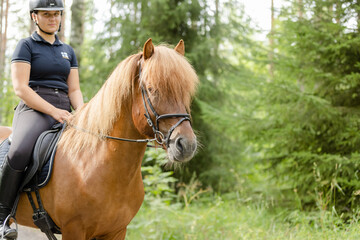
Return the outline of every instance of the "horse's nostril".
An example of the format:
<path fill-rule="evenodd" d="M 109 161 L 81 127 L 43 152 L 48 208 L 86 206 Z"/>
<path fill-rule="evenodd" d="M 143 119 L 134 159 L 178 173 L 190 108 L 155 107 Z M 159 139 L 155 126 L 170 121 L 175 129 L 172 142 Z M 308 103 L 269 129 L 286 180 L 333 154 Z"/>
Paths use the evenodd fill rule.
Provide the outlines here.
<path fill-rule="evenodd" d="M 178 139 L 177 137 L 175 144 L 176 142 L 176 148 L 180 151 L 182 152 L 183 150 L 183 138 L 179 137 Z"/>

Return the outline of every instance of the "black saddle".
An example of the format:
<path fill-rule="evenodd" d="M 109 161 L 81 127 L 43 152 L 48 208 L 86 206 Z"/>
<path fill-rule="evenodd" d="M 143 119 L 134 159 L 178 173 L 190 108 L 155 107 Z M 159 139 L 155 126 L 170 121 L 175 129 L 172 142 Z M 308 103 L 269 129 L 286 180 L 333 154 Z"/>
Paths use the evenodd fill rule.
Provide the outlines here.
<path fill-rule="evenodd" d="M 46 131 L 41 134 L 37 140 L 33 152 L 33 160 L 29 166 L 27 172 L 29 172 L 29 176 L 25 177 L 25 183 L 23 191 L 31 190 L 32 186 L 37 186 L 37 188 L 41 188 L 45 186 L 49 181 L 51 176 L 54 160 L 58 142 L 66 126 L 67 125 L 59 123 L 54 125 L 51 130 Z"/>
<path fill-rule="evenodd" d="M 33 158 L 30 164 L 27 168 L 23 182 L 20 188 L 23 192 L 32 191 L 36 188 L 41 188 L 45 186 L 49 181 L 51 176 L 54 159 L 56 151 L 57 144 L 59 140 L 62 133 L 66 126 L 60 123 L 53 126 L 51 130 L 46 131 L 41 134 L 37 140 L 32 154 Z M 11 136 L 0 144 L 0 164 L 2 165 L 5 157 L 10 147 L 11 143 Z"/>

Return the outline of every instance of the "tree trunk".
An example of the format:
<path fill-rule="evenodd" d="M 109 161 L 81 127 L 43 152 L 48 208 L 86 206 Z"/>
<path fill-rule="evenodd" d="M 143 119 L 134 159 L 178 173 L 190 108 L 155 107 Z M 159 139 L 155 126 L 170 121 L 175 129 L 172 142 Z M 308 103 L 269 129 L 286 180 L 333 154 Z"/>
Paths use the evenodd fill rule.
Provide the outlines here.
<path fill-rule="evenodd" d="M 356 9 L 357 13 L 357 29 L 359 34 L 360 32 L 360 0 L 357 0 L 356 3 L 357 9 L 356 7 L 357 11 Z"/>
<path fill-rule="evenodd" d="M 30 20 L 29 34 L 30 33 L 31 34 L 36 30 L 36 26 L 34 22 L 32 21 L 34 20 Z"/>
<path fill-rule="evenodd" d="M 65 29 L 66 17 L 66 11 L 63 11 L 62 17 L 61 20 L 61 31 L 57 33 L 59 34 L 58 35 L 59 39 L 63 42 L 65 42 L 65 31 L 66 27 Z M 63 0 L 64 5 L 65 7 L 65 0 Z"/>
<path fill-rule="evenodd" d="M 112 42 L 113 33 L 115 29 L 115 27 L 113 21 L 113 20 L 115 16 L 114 12 L 115 6 L 115 2 L 114 0 L 110 0 L 110 24 L 109 31 L 108 33 L 111 40 L 110 41 Z M 110 57 L 112 57 L 114 52 L 114 48 L 112 44 L 111 43 L 108 49 Z M 142 2 L 142 8 L 145 3 Z"/>
<path fill-rule="evenodd" d="M 216 33 L 214 34 L 217 34 L 219 30 L 220 26 L 219 11 L 219 0 L 215 0 L 215 23 Z M 214 47 L 215 56 L 218 56 L 218 48 L 220 44 L 220 40 L 218 36 L 216 36 L 215 41 L 215 45 Z"/>
<path fill-rule="evenodd" d="M 271 28 L 269 36 L 269 43 L 270 47 L 269 56 L 269 68 L 270 80 L 271 82 L 274 78 L 274 34 L 275 28 L 274 5 L 274 0 L 271 0 Z"/>
<path fill-rule="evenodd" d="M 333 4 L 329 4 L 328 9 L 328 13 L 332 22 L 332 19 L 333 21 L 334 15 L 336 16 L 334 13 L 334 8 Z"/>
<path fill-rule="evenodd" d="M 298 15 L 299 19 L 302 19 L 303 17 L 303 0 L 298 0 Z"/>
<path fill-rule="evenodd" d="M 342 5 L 340 1 L 337 1 L 336 4 L 336 23 L 340 25 L 341 24 L 340 19 L 341 21 L 341 10 L 342 12 L 341 5 Z"/>
<path fill-rule="evenodd" d="M 325 10 L 324 9 L 326 2 L 316 1 L 314 1 L 313 14 L 314 23 L 316 26 L 324 21 L 325 23 L 327 15 L 323 13 Z"/>
<path fill-rule="evenodd" d="M 299 21 L 301 21 L 303 20 L 304 10 L 304 5 L 303 0 L 299 0 L 297 1 L 298 7 L 297 5 L 298 9 L 298 15 Z M 297 81 L 297 83 L 302 93 L 305 89 L 304 79 L 303 79 L 302 75 L 299 75 Z M 301 67 L 303 65 L 303 61 L 301 61 L 300 64 Z"/>
<path fill-rule="evenodd" d="M 72 12 L 71 31 L 70 45 L 74 48 L 75 54 L 76 54 L 79 66 L 80 66 L 81 58 L 81 47 L 83 43 L 84 37 L 84 9 L 85 11 L 84 4 L 84 0 L 73 0 L 73 2 L 71 8 Z"/>
<path fill-rule="evenodd" d="M 4 22 L 2 22 L 2 28 L 4 29 L 2 33 L 1 34 L 1 38 L 0 57 L 0 77 L 2 78 L 4 77 L 5 65 L 5 55 L 6 51 L 7 35 L 8 19 L 9 1 L 10 0 L 5 0 L 5 2 L 6 6 L 5 11 L 2 11 L 3 15 L 2 16 Z M 2 5 L 2 10 L 4 6 L 5 5 Z M 2 32 L 2 29 L 1 30 Z"/>
<path fill-rule="evenodd" d="M 2 29 L 3 24 L 4 12 L 4 0 L 1 0 L 0 3 L 0 48 L 2 45 L 2 38 L 3 34 Z"/>
<path fill-rule="evenodd" d="M 30 21 L 29 30 L 29 34 L 31 34 L 36 30 L 36 26 L 31 16 L 30 17 Z"/>

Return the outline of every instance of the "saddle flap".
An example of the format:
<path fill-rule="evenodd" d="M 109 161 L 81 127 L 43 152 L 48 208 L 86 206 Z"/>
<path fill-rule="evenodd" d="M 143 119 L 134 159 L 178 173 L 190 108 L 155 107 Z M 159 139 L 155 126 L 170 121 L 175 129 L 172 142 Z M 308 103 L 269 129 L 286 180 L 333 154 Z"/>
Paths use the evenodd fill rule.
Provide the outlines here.
<path fill-rule="evenodd" d="M 36 142 L 33 152 L 33 160 L 27 169 L 25 179 L 22 187 L 25 187 L 28 183 L 27 189 L 23 189 L 24 191 L 28 191 L 35 187 L 41 187 L 45 186 L 49 179 L 51 174 L 53 158 L 55 157 L 56 147 L 62 133 L 65 128 L 65 124 L 55 124 L 52 129 L 44 132 L 39 136 Z M 41 176 L 41 171 L 46 164 L 48 166 L 47 171 L 44 175 L 45 175 L 44 180 L 42 176 L 41 181 L 28 184 L 37 173 Z M 39 186 L 33 186 L 37 184 Z M 50 164 L 46 163 L 50 162 Z"/>
<path fill-rule="evenodd" d="M 55 147 L 60 136 L 59 132 L 62 127 L 62 124 L 61 126 L 55 125 L 52 129 L 44 132 L 39 136 L 37 141 L 36 142 L 33 153 L 33 158 L 34 162 L 38 162 L 39 164 L 39 169 L 41 169 L 46 161 L 49 159 Z"/>

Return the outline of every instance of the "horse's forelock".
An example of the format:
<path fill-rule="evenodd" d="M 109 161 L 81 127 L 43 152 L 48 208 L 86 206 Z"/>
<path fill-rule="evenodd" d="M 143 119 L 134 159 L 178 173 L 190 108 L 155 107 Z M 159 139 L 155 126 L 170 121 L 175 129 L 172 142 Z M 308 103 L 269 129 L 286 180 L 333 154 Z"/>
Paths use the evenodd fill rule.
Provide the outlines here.
<path fill-rule="evenodd" d="M 172 100 L 179 104 L 185 105 L 189 111 L 190 106 L 190 102 L 195 93 L 198 82 L 198 78 L 191 64 L 181 55 L 172 49 L 165 46 L 157 46 L 151 58 L 144 62 L 142 72 L 141 80 L 145 82 L 158 91 L 160 98 L 166 101 Z"/>

